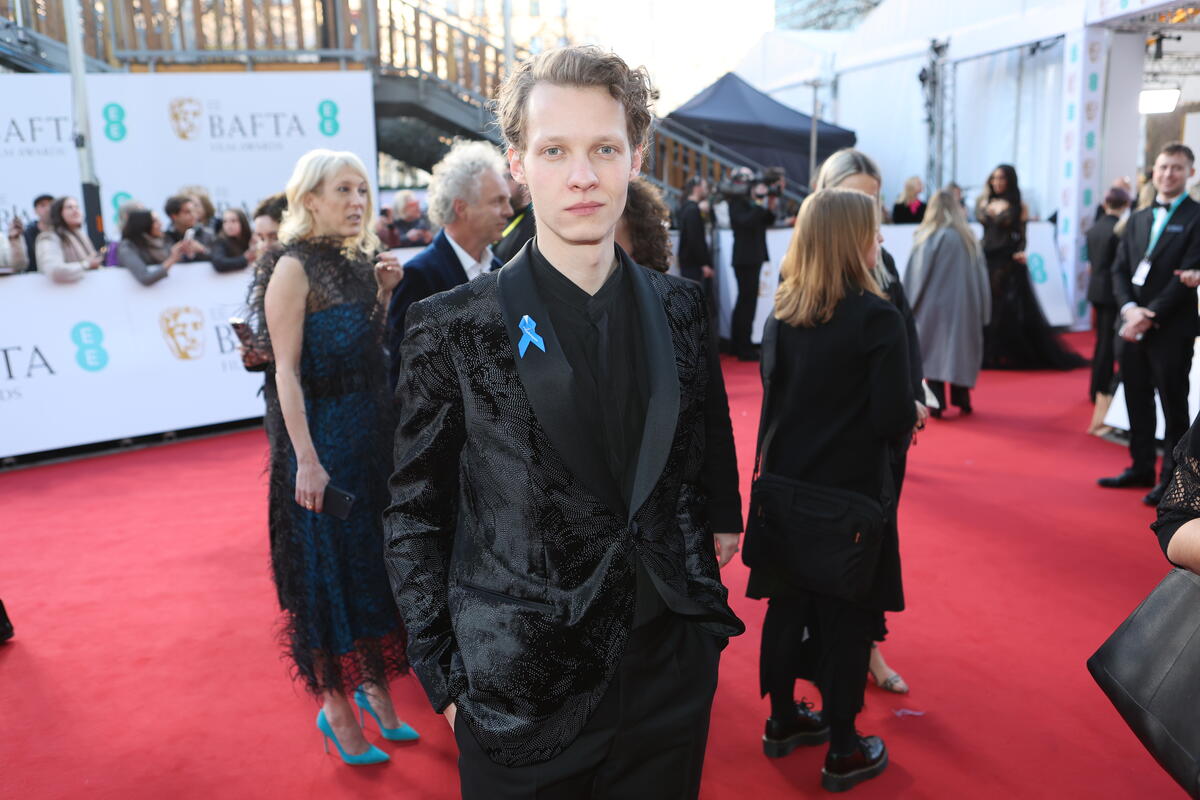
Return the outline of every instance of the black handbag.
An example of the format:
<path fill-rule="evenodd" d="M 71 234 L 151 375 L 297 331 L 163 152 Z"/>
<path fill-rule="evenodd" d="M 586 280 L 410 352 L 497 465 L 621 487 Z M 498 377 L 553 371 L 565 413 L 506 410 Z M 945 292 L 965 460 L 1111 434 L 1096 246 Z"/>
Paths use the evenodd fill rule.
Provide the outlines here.
<path fill-rule="evenodd" d="M 1200 798 L 1200 576 L 1182 569 L 1172 570 L 1086 663 L 1089 671 L 1137 737 L 1165 771 L 1193 798 Z"/>
<path fill-rule="evenodd" d="M 773 564 L 793 578 L 800 588 L 857 603 L 869 601 L 880 554 L 884 530 L 892 504 L 887 496 L 891 485 L 891 473 L 885 457 L 882 464 L 884 495 L 877 499 L 857 492 L 796 480 L 761 470 L 768 447 L 766 427 L 770 420 L 771 375 L 776 361 L 777 324 L 767 323 L 762 343 L 763 403 L 747 527 L 745 562 L 751 566 Z"/>

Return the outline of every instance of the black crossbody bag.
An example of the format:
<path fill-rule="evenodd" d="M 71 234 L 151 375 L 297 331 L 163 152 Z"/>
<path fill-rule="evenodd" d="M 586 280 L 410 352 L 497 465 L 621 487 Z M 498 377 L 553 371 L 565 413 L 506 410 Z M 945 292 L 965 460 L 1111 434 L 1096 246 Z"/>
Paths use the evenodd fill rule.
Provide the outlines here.
<path fill-rule="evenodd" d="M 769 321 L 764 332 L 761 357 L 764 380 L 764 394 L 751 493 L 745 561 L 749 566 L 774 565 L 796 580 L 800 588 L 860 604 L 869 601 L 880 553 L 884 529 L 893 504 L 890 498 L 892 479 L 885 455 L 882 466 L 884 493 L 876 499 L 857 492 L 801 481 L 762 471 L 769 442 L 764 443 L 771 404 L 771 377 L 775 367 L 778 325 Z"/>

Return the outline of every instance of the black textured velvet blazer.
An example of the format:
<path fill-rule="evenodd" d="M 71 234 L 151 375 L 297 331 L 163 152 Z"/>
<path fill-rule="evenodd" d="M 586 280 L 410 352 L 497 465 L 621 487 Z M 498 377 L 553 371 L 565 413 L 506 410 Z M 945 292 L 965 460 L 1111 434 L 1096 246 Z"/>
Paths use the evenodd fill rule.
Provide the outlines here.
<path fill-rule="evenodd" d="M 535 285 L 527 246 L 503 269 L 414 305 L 409 311 L 397 397 L 402 410 L 397 430 L 391 506 L 385 511 L 386 557 L 395 597 L 409 632 L 408 659 L 437 711 L 455 701 L 458 724 L 470 724 L 480 744 L 497 764 L 520 765 L 551 759 L 575 739 L 604 694 L 624 651 L 634 612 L 637 555 L 669 608 L 721 639 L 745 630 L 728 605 L 719 574 L 700 478 L 704 459 L 708 320 L 698 285 L 640 267 L 619 251 L 633 280 L 650 379 L 648 405 L 629 514 L 593 458 L 580 432 L 596 421 L 579 418 L 570 400 L 570 370 Z M 528 314 L 546 349 L 529 344 L 521 357 L 519 321 Z"/>

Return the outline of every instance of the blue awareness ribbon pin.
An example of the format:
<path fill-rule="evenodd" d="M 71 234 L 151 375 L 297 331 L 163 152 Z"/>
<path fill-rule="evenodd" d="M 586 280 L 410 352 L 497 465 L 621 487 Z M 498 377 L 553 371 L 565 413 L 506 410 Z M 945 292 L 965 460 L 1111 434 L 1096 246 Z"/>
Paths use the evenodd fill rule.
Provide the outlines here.
<path fill-rule="evenodd" d="M 543 338 L 536 333 L 536 323 L 529 315 L 524 315 L 520 321 L 518 327 L 524 333 L 519 342 L 519 355 L 523 358 L 530 343 L 533 344 L 544 353 L 546 350 Z"/>

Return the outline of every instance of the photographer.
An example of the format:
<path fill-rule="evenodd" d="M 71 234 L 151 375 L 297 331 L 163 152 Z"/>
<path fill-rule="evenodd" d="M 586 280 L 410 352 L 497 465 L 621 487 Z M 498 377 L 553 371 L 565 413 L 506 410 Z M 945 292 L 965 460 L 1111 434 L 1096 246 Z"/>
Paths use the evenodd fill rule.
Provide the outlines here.
<path fill-rule="evenodd" d="M 728 185 L 721 188 L 727 196 L 730 220 L 733 236 L 732 265 L 737 279 L 738 293 L 731 321 L 731 340 L 734 353 L 742 361 L 757 361 L 759 356 L 751 341 L 751 334 L 759 293 L 759 279 L 763 263 L 769 259 L 765 232 L 776 220 L 775 206 L 783 185 L 783 177 L 774 175 L 755 176 L 748 168 L 739 168 Z"/>

